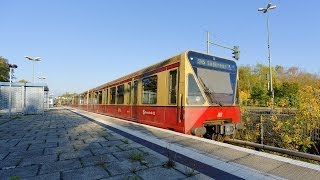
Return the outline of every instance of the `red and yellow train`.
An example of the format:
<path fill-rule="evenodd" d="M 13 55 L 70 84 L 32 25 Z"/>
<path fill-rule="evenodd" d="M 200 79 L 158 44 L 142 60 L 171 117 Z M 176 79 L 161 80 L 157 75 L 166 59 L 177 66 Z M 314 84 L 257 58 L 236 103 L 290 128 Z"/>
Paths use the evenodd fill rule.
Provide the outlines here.
<path fill-rule="evenodd" d="M 236 104 L 237 71 L 238 71 L 235 61 L 213 56 L 192 51 L 187 51 L 166 60 L 143 69 L 80 94 L 73 98 L 73 107 L 88 111 L 107 115 L 149 125 L 172 130 L 183 133 L 215 138 L 226 135 L 232 135 L 235 130 L 235 124 L 240 122 L 240 108 Z"/>

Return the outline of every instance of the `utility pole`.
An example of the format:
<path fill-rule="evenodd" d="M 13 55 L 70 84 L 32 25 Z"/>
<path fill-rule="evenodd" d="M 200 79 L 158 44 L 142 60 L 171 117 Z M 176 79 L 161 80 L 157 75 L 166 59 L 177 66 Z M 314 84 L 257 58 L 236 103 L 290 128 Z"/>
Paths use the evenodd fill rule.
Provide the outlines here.
<path fill-rule="evenodd" d="M 269 23 L 269 10 L 275 9 L 276 7 L 277 6 L 270 4 L 272 3 L 268 3 L 267 7 L 265 8 L 258 8 L 258 11 L 260 11 L 267 15 L 267 33 L 268 53 L 269 72 L 269 75 L 270 87 L 269 91 L 271 95 L 271 107 L 273 107 L 274 103 L 274 97 L 273 82 L 272 75 L 271 58 L 270 42 L 270 38 Z"/>

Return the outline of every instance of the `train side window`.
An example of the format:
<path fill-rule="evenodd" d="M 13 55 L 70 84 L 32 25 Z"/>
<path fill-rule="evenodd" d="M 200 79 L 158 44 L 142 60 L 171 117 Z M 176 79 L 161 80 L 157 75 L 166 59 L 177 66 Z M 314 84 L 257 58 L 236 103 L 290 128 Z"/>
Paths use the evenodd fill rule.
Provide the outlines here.
<path fill-rule="evenodd" d="M 106 92 L 105 99 L 105 104 L 108 104 L 108 97 L 109 93 L 108 95 L 108 89 L 106 89 L 105 94 Z"/>
<path fill-rule="evenodd" d="M 128 82 L 128 90 L 127 88 L 128 94 L 128 101 L 127 101 L 130 106 L 131 102 L 131 97 L 132 89 L 131 82 Z"/>
<path fill-rule="evenodd" d="M 193 75 L 191 74 L 189 74 L 188 77 L 188 95 L 187 100 L 188 104 L 202 104 L 204 103 L 204 99 L 198 85 L 197 86 L 196 80 L 195 80 Z"/>
<path fill-rule="evenodd" d="M 112 87 L 110 90 L 110 104 L 115 104 L 116 94 L 116 87 Z"/>
<path fill-rule="evenodd" d="M 138 81 L 136 81 L 138 80 L 134 81 L 133 88 L 133 94 L 134 92 L 133 97 L 133 104 L 136 105 L 137 105 L 138 97 Z"/>
<path fill-rule="evenodd" d="M 99 91 L 98 94 L 98 104 L 102 104 L 102 91 Z"/>
<path fill-rule="evenodd" d="M 95 92 L 94 95 L 94 104 L 98 104 L 98 92 Z"/>
<path fill-rule="evenodd" d="M 117 86 L 117 104 L 124 104 L 124 84 Z"/>
<path fill-rule="evenodd" d="M 142 99 L 142 103 L 145 104 L 156 104 L 157 102 L 157 75 L 153 75 L 155 76 L 152 76 L 142 79 L 142 92 L 143 94 Z"/>
<path fill-rule="evenodd" d="M 177 70 L 173 70 L 169 72 L 169 104 L 176 104 L 177 100 Z"/>

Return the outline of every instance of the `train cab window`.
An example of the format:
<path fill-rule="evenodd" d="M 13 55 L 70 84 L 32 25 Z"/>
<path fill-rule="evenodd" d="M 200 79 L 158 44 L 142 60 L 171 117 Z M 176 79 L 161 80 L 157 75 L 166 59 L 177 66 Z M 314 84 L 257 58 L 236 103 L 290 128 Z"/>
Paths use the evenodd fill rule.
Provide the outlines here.
<path fill-rule="evenodd" d="M 155 76 L 152 76 L 142 79 L 142 93 L 143 91 L 142 99 L 142 103 L 145 104 L 156 104 L 157 102 L 157 75 L 153 75 Z"/>
<path fill-rule="evenodd" d="M 177 100 L 177 70 L 174 70 L 169 72 L 169 104 L 176 104 Z"/>
<path fill-rule="evenodd" d="M 193 75 L 191 74 L 189 74 L 188 77 L 188 95 L 187 100 L 188 104 L 202 104 L 204 103 L 204 99 L 198 85 L 197 84 L 195 80 Z"/>
<path fill-rule="evenodd" d="M 124 84 L 117 86 L 117 104 L 123 104 L 124 102 Z"/>
<path fill-rule="evenodd" d="M 106 89 L 105 92 L 105 104 L 108 104 L 108 89 Z"/>
<path fill-rule="evenodd" d="M 115 104 L 116 94 L 116 87 L 114 87 L 110 89 L 110 104 Z"/>

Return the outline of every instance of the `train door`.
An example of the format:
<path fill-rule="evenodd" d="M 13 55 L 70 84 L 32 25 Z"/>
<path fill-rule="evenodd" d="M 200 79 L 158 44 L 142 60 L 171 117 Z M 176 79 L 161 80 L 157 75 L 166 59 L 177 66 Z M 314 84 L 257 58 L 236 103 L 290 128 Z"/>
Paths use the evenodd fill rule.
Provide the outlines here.
<path fill-rule="evenodd" d="M 126 117 L 132 118 L 132 109 L 133 111 L 132 104 L 132 93 L 133 89 L 132 86 L 132 82 L 128 82 L 127 85 L 127 90 L 128 94 L 127 97 L 127 101 L 128 109 L 126 109 Z"/>
<path fill-rule="evenodd" d="M 132 115 L 133 120 L 137 121 L 138 115 L 138 102 L 137 104 L 138 100 L 138 81 L 136 81 L 138 80 L 134 81 L 133 88 L 133 96 Z"/>
<path fill-rule="evenodd" d="M 179 122 L 179 102 L 178 104 L 179 99 L 178 92 L 179 92 L 178 73 L 178 69 L 174 69 L 174 70 L 169 71 L 168 78 L 168 105 L 169 105 L 166 109 L 166 123 L 169 129 L 176 129 Z"/>

